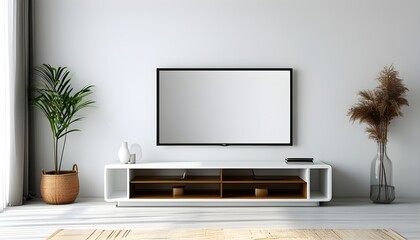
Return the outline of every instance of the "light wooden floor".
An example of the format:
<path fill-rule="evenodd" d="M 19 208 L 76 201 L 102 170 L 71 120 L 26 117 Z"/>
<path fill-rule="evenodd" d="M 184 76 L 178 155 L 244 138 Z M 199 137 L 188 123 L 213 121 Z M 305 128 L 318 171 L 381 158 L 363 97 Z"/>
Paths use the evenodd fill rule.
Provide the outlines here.
<path fill-rule="evenodd" d="M 154 229 L 159 228 L 163 229 L 184 228 L 389 228 L 396 231 L 408 239 L 420 239 L 420 200 L 400 200 L 390 205 L 372 204 L 367 200 L 353 199 L 343 199 L 337 200 L 320 207 L 133 207 L 117 208 L 114 204 L 106 203 L 101 199 L 78 199 L 77 203 L 69 205 L 54 206 L 45 204 L 41 201 L 32 201 L 23 206 L 7 208 L 0 216 L 0 239 L 44 239 L 57 229 L 64 228 L 81 228 L 86 229 L 90 228 L 113 229 L 142 228 Z"/>

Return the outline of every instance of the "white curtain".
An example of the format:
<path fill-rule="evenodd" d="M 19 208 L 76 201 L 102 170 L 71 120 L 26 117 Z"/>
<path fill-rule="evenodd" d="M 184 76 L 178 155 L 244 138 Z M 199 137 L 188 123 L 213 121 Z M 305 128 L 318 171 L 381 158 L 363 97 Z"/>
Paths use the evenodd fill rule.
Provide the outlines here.
<path fill-rule="evenodd" d="M 4 168 L 2 184 L 5 191 L 3 202 L 10 206 L 22 205 L 25 194 L 27 196 L 27 175 L 28 159 L 27 155 L 28 151 L 27 120 L 28 99 L 27 95 L 28 91 L 29 61 L 29 0 L 5 0 L 6 4 L 6 30 L 5 45 L 6 57 L 4 66 L 6 74 L 4 83 L 5 85 L 5 122 L 6 126 L 5 133 L 5 148 L 3 162 Z"/>
<path fill-rule="evenodd" d="M 7 47 L 7 40 L 6 35 L 7 27 L 7 16 L 6 12 L 7 6 L 7 1 L 0 1 L 0 211 L 1 213 L 6 205 L 5 190 L 5 186 L 6 150 L 6 93 L 7 61 L 6 57 Z"/>

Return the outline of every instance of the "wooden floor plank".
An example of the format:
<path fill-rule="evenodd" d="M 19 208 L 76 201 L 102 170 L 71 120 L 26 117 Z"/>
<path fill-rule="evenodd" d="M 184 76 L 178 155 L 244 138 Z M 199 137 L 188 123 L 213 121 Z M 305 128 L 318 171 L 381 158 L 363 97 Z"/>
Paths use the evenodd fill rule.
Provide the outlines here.
<path fill-rule="evenodd" d="M 87 199 L 79 198 L 74 204 L 64 205 L 47 205 L 41 201 L 31 201 L 23 206 L 6 208 L 4 212 L 0 214 L 0 239 L 45 239 L 59 229 L 120 229 L 124 230 L 131 229 L 212 229 L 222 228 L 227 229 L 243 228 L 266 229 L 350 229 L 393 229 L 407 239 L 420 239 L 420 201 L 415 199 L 411 200 L 397 199 L 393 204 L 373 204 L 367 199 L 336 199 L 332 202 L 320 207 L 115 207 L 115 204 L 105 202 L 101 199 Z M 205 234 L 215 234 L 210 231 Z"/>

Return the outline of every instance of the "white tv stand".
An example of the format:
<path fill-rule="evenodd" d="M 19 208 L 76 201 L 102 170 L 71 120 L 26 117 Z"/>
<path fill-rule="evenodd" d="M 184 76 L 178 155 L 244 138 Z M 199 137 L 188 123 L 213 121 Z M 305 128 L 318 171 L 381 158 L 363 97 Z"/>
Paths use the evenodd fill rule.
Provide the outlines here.
<path fill-rule="evenodd" d="M 322 202 L 330 201 L 332 196 L 332 167 L 319 161 L 312 164 L 288 164 L 283 161 L 269 162 L 241 162 L 147 162 L 135 164 L 122 164 L 118 163 L 105 166 L 104 181 L 105 179 L 104 197 L 107 202 L 115 202 L 119 206 L 317 206 Z M 269 191 L 267 196 L 255 196 L 255 187 Z M 173 187 L 184 189 L 184 194 L 180 196 L 173 196 Z M 185 178 L 181 178 L 185 172 Z"/>

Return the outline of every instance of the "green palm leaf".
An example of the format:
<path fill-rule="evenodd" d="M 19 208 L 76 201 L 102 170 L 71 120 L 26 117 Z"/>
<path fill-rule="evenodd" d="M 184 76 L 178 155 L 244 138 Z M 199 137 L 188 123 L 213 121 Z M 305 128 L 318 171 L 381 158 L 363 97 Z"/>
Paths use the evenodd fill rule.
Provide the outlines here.
<path fill-rule="evenodd" d="M 50 124 L 52 132 L 54 144 L 54 159 L 55 171 L 58 175 L 60 171 L 66 140 L 64 139 L 61 150 L 61 157 L 59 161 L 58 156 L 59 144 L 62 138 L 66 138 L 67 134 L 74 132 L 81 131 L 78 129 L 71 129 L 72 124 L 83 119 L 84 118 L 76 115 L 76 113 L 85 108 L 91 106 L 96 102 L 84 99 L 93 93 L 93 85 L 89 85 L 84 87 L 80 90 L 73 94 L 73 89 L 71 86 L 71 78 L 69 77 L 70 73 L 65 66 L 56 68 L 48 64 L 43 64 L 35 69 L 35 76 L 37 76 L 37 86 L 32 89 L 34 97 L 31 100 L 33 106 L 41 110 L 46 117 Z"/>

